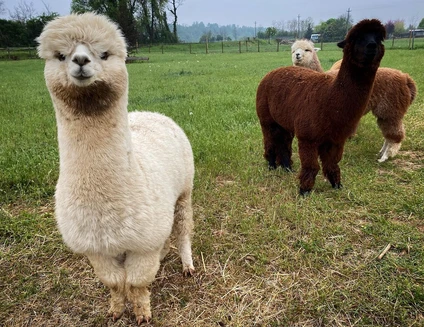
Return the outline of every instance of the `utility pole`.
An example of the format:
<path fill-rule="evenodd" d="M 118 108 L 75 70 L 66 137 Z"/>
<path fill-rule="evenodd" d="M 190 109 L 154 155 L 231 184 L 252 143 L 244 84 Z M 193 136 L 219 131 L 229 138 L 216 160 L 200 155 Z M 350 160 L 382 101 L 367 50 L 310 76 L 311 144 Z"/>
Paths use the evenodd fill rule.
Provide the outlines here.
<path fill-rule="evenodd" d="M 346 29 L 346 34 L 347 34 L 349 26 L 350 12 L 351 12 L 350 8 L 348 8 L 347 13 Z"/>
<path fill-rule="evenodd" d="M 298 23 L 297 34 L 297 38 L 300 38 L 300 14 L 298 14 Z"/>

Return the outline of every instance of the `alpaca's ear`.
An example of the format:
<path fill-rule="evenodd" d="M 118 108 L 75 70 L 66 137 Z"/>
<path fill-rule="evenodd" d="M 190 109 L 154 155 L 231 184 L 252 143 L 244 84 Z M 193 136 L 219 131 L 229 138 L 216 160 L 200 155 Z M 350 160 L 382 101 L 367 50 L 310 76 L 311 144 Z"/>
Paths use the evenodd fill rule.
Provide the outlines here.
<path fill-rule="evenodd" d="M 346 40 L 344 40 L 337 43 L 337 45 L 338 47 L 343 48 L 344 48 L 344 47 L 346 44 Z"/>
<path fill-rule="evenodd" d="M 314 48 L 314 51 L 317 52 L 321 50 L 321 48 Z"/>

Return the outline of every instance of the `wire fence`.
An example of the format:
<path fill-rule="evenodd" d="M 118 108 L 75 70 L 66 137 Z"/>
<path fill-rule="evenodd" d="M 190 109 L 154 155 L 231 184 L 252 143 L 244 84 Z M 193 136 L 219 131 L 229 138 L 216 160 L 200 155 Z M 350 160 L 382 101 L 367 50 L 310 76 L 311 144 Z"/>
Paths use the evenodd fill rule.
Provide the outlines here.
<path fill-rule="evenodd" d="M 253 40 L 194 43 L 163 44 L 147 45 L 141 45 L 129 49 L 129 56 L 147 55 L 151 53 L 172 53 L 201 54 L 232 53 L 268 52 L 290 51 L 291 44 L 296 40 Z M 37 51 L 35 47 L 27 47 L 23 48 L 0 48 L 0 61 L 26 60 L 27 59 L 38 59 Z M 394 37 L 385 41 L 386 49 L 398 49 L 402 50 L 419 49 L 424 49 L 424 37 L 404 38 Z M 327 43 L 316 43 L 315 45 L 321 48 L 322 51 L 335 49 L 338 47 L 334 41 Z"/>

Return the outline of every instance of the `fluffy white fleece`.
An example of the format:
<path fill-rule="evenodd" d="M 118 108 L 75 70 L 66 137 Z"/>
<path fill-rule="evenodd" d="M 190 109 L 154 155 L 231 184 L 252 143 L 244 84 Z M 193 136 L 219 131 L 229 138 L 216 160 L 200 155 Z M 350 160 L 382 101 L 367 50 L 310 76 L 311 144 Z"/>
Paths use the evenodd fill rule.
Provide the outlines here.
<path fill-rule="evenodd" d="M 193 229 L 191 200 L 194 172 L 192 149 L 184 131 L 169 118 L 157 113 L 145 112 L 127 113 L 128 91 L 128 77 L 125 64 L 126 52 L 126 43 L 118 27 L 104 16 L 88 13 L 61 17 L 47 24 L 39 38 L 38 54 L 46 60 L 45 79 L 56 111 L 60 160 L 60 172 L 55 196 L 58 227 L 66 244 L 75 252 L 87 255 L 99 279 L 112 290 L 110 312 L 116 320 L 125 310 L 125 299 L 131 300 L 138 323 L 151 319 L 149 293 L 146 288 L 154 279 L 159 266 L 159 261 L 166 253 L 169 246 L 169 236 L 174 232 L 186 275 L 190 275 L 194 270 L 192 261 L 190 237 Z"/>

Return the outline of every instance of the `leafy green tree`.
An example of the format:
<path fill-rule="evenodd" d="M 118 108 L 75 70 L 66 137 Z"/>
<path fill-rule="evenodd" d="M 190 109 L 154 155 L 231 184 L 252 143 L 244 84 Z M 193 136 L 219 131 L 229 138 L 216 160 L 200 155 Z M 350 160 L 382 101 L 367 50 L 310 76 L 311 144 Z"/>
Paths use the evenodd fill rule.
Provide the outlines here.
<path fill-rule="evenodd" d="M 403 20 L 398 20 L 394 21 L 394 34 L 396 35 L 401 34 L 406 32 L 405 25 Z"/>
<path fill-rule="evenodd" d="M 277 33 L 278 32 L 276 28 L 274 27 L 268 27 L 265 32 L 268 38 L 270 44 L 271 37 L 274 37 Z"/>
<path fill-rule="evenodd" d="M 325 22 L 323 22 L 315 27 L 315 32 L 323 35 L 323 41 L 336 41 L 344 39 L 345 36 L 348 30 L 352 27 L 353 23 L 353 19 L 350 15 L 349 20 L 345 14 L 336 19 L 331 18 Z"/>
<path fill-rule="evenodd" d="M 418 25 L 418 27 L 416 28 L 424 29 L 424 18 L 423 18 Z"/>

